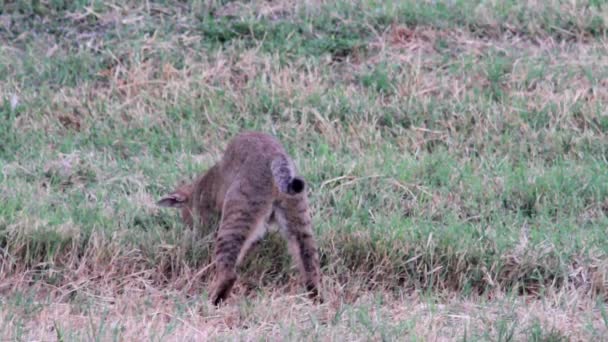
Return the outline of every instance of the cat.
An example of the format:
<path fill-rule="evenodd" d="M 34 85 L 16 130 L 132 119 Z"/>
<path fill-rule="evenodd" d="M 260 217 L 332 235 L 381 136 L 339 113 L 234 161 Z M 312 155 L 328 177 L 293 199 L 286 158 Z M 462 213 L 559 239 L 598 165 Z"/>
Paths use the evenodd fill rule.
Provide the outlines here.
<path fill-rule="evenodd" d="M 158 206 L 180 208 L 183 220 L 189 227 L 209 225 L 214 214 L 219 214 L 221 218 L 215 241 L 214 258 L 216 274 L 211 286 L 211 299 L 215 306 L 227 299 L 237 278 L 236 269 L 251 249 L 266 233 L 266 223 L 278 223 L 280 233 L 287 241 L 290 254 L 296 263 L 310 298 L 322 302 L 320 291 L 321 276 L 317 246 L 313 234 L 311 217 L 304 178 L 299 175 L 293 162 L 277 139 L 270 135 L 259 132 L 245 132 L 237 135 L 229 143 L 221 160 L 194 181 L 181 186 L 157 202 Z"/>

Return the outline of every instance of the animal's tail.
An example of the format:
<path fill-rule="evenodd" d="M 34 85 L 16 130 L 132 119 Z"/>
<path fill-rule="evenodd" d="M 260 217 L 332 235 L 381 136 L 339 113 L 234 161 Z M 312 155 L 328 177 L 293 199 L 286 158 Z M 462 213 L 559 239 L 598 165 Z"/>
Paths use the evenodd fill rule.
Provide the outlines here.
<path fill-rule="evenodd" d="M 305 182 L 303 178 L 295 174 L 294 168 L 290 160 L 286 156 L 282 155 L 272 160 L 271 165 L 271 170 L 274 180 L 274 181 L 280 192 L 292 195 L 300 193 L 305 190 Z"/>

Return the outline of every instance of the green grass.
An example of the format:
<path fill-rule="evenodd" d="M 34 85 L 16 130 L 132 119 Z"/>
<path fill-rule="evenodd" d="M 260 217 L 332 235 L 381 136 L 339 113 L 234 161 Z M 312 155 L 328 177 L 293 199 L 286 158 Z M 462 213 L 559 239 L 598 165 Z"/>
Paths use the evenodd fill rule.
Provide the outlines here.
<path fill-rule="evenodd" d="M 289 2 L 171 1 L 129 2 L 99 1 L 3 1 L 0 11 L 0 228 L 0 284 L 17 281 L 33 289 L 32 299 L 49 294 L 49 308 L 80 278 L 92 284 L 86 294 L 107 298 L 127 290 L 132 278 L 160 291 L 178 291 L 178 299 L 205 292 L 209 271 L 192 278 L 210 262 L 211 241 L 194 236 L 183 227 L 176 212 L 158 209 L 153 203 L 181 180 L 195 176 L 218 160 L 227 141 L 239 131 L 253 129 L 277 134 L 308 181 L 327 290 L 332 302 L 350 302 L 338 288 L 358 296 L 380 293 L 456 294 L 465 300 L 498 292 L 546 299 L 558 293 L 574 293 L 589 301 L 606 299 L 608 200 L 608 116 L 603 110 L 608 105 L 604 2 L 363 1 L 297 4 Z M 241 273 L 242 292 L 252 298 L 292 291 L 294 274 L 281 240 L 272 235 Z M 581 336 L 592 337 L 606 330 L 597 307 L 588 318 L 593 330 L 563 331 L 546 322 L 516 324 L 508 319 L 475 325 L 461 338 L 507 340 L 513 335 L 539 341 Z M 370 303 L 348 309 L 348 325 L 370 339 L 399 337 L 419 323 L 370 318 Z M 9 336 L 25 336 L 26 321 L 39 319 L 15 310 L 29 305 L 3 302 L 3 314 L 14 317 Z M 320 335 L 306 335 L 287 324 L 276 337 L 336 338 L 338 330 L 312 329 Z M 94 339 L 100 328 L 109 339 L 111 327 L 98 325 L 82 336 L 58 323 L 57 336 Z M 454 335 L 426 329 L 419 338 Z M 8 284 L 9 301 L 19 297 Z"/>

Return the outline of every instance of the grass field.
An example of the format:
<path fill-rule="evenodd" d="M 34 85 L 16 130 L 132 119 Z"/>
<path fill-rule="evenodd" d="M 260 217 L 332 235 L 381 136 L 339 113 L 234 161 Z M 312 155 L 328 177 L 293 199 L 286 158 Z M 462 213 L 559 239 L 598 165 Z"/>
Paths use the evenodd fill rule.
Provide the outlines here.
<path fill-rule="evenodd" d="M 576 1 L 391 1 L 369 0 L 184 1 L 0 0 L 0 340 L 241 340 L 472 340 L 511 341 L 600 340 L 608 336 L 608 48 L 608 4 L 602 0 Z M 218 160 L 228 140 L 241 130 L 259 130 L 277 134 L 308 181 L 323 269 L 325 304 L 314 305 L 305 298 L 281 238 L 271 234 L 243 268 L 232 298 L 221 308 L 211 307 L 207 296 L 211 239 L 197 237 L 181 224 L 177 212 L 156 207 L 154 202 L 180 181 L 194 177 Z"/>

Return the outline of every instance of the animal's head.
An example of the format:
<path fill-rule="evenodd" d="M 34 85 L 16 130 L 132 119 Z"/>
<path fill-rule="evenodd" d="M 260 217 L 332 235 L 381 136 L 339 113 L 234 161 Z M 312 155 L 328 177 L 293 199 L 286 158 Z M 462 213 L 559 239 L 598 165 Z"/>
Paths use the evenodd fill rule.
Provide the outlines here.
<path fill-rule="evenodd" d="M 167 195 L 161 198 L 156 204 L 162 207 L 182 208 L 186 207 L 190 205 L 193 189 L 193 184 L 187 183 L 180 186 L 176 189 Z"/>
<path fill-rule="evenodd" d="M 192 211 L 192 195 L 194 188 L 194 183 L 187 183 L 180 186 L 176 189 L 170 193 L 163 197 L 158 201 L 157 200 L 157 205 L 163 207 L 168 207 L 181 209 L 182 218 L 185 223 L 190 226 L 194 225 L 193 224 Z"/>

